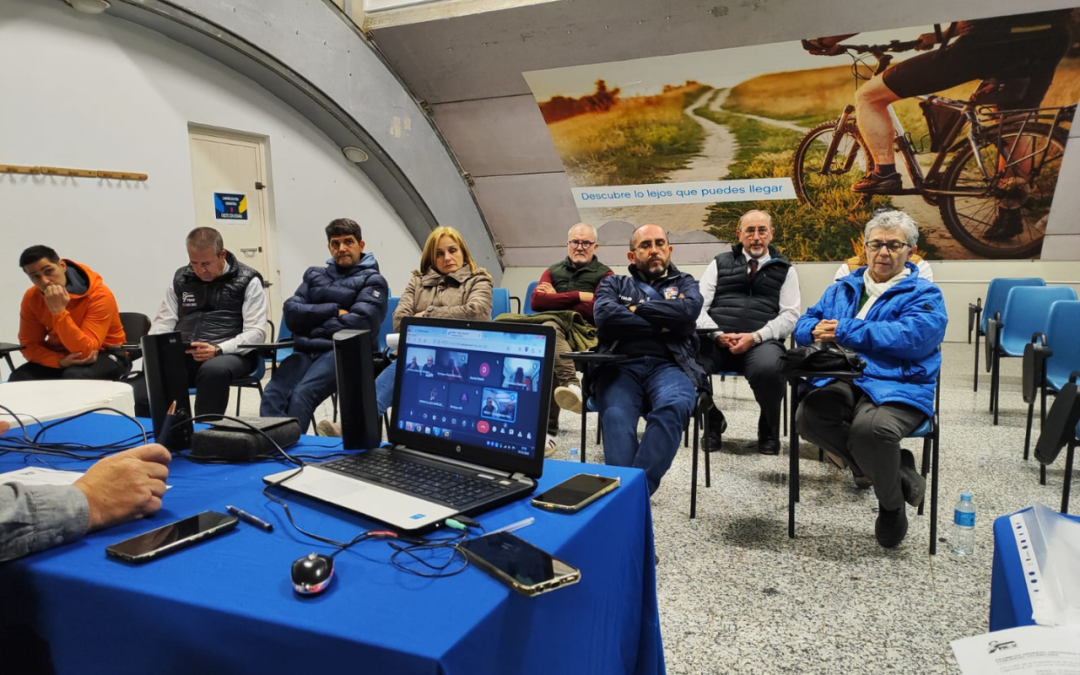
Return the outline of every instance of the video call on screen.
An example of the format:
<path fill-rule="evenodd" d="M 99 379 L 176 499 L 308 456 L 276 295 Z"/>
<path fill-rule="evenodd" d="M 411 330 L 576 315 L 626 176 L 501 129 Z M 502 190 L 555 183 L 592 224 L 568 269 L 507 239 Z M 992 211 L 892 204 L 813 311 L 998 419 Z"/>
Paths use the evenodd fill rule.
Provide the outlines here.
<path fill-rule="evenodd" d="M 507 356 L 486 351 L 407 345 L 398 366 L 403 369 L 398 424 L 400 429 L 527 456 L 532 454 L 537 445 L 536 435 L 542 365 L 541 358 Z"/>

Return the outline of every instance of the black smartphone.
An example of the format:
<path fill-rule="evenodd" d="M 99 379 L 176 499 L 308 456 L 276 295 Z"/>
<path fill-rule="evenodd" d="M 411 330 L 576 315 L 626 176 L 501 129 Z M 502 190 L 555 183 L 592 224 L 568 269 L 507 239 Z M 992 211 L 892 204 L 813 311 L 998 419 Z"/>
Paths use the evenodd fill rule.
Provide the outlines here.
<path fill-rule="evenodd" d="M 459 546 L 472 562 L 499 581 L 521 594 L 531 597 L 579 582 L 581 574 L 579 570 L 512 534 L 507 532 L 499 532 L 463 541 Z"/>
<path fill-rule="evenodd" d="M 234 516 L 211 511 L 206 511 L 199 514 L 155 529 L 110 546 L 106 548 L 107 555 L 137 563 L 147 562 L 200 541 L 226 532 L 236 527 L 239 519 Z"/>
<path fill-rule="evenodd" d="M 618 487 L 621 479 L 587 474 L 578 474 L 533 498 L 532 505 L 548 510 L 566 513 L 574 513 Z"/>

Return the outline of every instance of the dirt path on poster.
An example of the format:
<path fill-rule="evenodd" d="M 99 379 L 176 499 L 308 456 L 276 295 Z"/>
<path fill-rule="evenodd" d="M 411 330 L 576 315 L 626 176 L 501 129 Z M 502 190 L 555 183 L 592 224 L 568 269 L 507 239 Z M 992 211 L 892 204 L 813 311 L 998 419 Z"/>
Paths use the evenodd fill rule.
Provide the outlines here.
<path fill-rule="evenodd" d="M 733 134 L 724 126 L 698 116 L 693 113 L 694 108 L 702 107 L 699 101 L 684 109 L 685 114 L 702 127 L 705 133 L 705 140 L 700 154 L 692 159 L 686 167 L 670 173 L 665 183 L 721 180 L 727 175 L 730 165 L 734 160 L 738 146 Z M 659 224 L 673 232 L 699 231 L 703 229 L 708 203 L 694 204 L 662 205 L 578 209 L 584 221 L 596 226 L 612 220 L 622 220 L 638 225 L 648 222 Z M 709 109 L 718 110 L 727 97 L 727 90 L 722 90 L 707 104 Z"/>

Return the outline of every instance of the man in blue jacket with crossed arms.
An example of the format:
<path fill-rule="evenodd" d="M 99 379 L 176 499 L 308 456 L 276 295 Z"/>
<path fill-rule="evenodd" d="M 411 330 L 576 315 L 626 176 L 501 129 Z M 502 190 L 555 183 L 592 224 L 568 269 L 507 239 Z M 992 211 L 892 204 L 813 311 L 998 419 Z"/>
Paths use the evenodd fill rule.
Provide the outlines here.
<path fill-rule="evenodd" d="M 917 266 L 907 261 L 917 244 L 918 230 L 912 218 L 901 211 L 886 211 L 875 215 L 865 227 L 864 236 L 868 264 L 830 286 L 816 305 L 810 308 L 796 324 L 795 337 L 800 346 L 819 341 L 832 341 L 859 354 L 868 363 L 862 376 L 852 382 L 817 378 L 811 382 L 816 388 L 798 405 L 797 428 L 803 437 L 845 460 L 856 476 L 868 476 L 880 504 L 874 533 L 880 546 L 894 548 L 904 539 L 908 526 L 904 501 L 916 507 L 923 501 L 926 483 L 915 467 L 913 453 L 900 447 L 900 441 L 933 414 L 935 388 L 941 362 L 940 347 L 948 321 L 941 290 L 919 276 Z"/>
<path fill-rule="evenodd" d="M 311 267 L 305 272 L 302 284 L 284 304 L 284 322 L 292 330 L 295 344 L 294 353 L 282 362 L 265 390 L 259 413 L 265 417 L 285 416 L 297 418 L 302 431 L 306 431 L 318 405 L 336 390 L 336 375 L 332 336 L 338 331 L 368 329 L 377 334 L 388 308 L 388 286 L 373 255 L 365 252 L 360 226 L 350 219 L 335 219 L 325 229 L 331 258 L 324 267 Z"/>
<path fill-rule="evenodd" d="M 680 444 L 683 431 L 696 403 L 696 388 L 705 385 L 706 375 L 696 358 L 699 346 L 695 326 L 703 302 L 696 279 L 677 270 L 670 262 L 672 248 L 662 227 L 649 224 L 637 228 L 631 236 L 628 258 L 630 276 L 612 275 L 603 279 L 595 295 L 594 314 L 598 331 L 598 352 L 627 355 L 627 359 L 600 367 L 594 377 L 594 390 L 603 425 L 605 462 L 612 465 L 637 467 L 645 470 L 650 494 L 655 493 Z M 645 415 L 646 429 L 639 442 L 637 434 L 638 419 Z"/>

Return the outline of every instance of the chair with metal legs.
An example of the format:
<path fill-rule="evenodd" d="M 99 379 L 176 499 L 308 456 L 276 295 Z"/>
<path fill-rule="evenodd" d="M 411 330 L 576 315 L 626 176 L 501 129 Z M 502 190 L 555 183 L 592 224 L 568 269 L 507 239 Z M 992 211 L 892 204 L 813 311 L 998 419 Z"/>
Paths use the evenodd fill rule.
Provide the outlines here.
<path fill-rule="evenodd" d="M 1019 286 L 1009 290 L 1004 309 L 994 314 L 987 322 L 986 336 L 991 364 L 991 380 L 990 409 L 993 414 L 993 424 L 998 425 L 1000 393 L 1000 359 L 1022 357 L 1025 347 L 1029 343 L 1033 333 L 1045 333 L 1052 303 L 1062 300 L 1077 300 L 1076 292 L 1070 287 L 1064 286 L 1047 287 L 1029 286 Z"/>
<path fill-rule="evenodd" d="M 1057 301 L 1051 306 L 1045 333 L 1035 333 L 1030 343 L 1025 346 L 1023 357 L 1023 397 L 1028 406 L 1023 459 L 1028 460 L 1032 434 L 1034 406 L 1036 399 L 1040 399 L 1040 424 L 1045 423 L 1047 412 L 1047 395 L 1056 395 L 1067 382 L 1071 372 L 1080 368 L 1080 310 L 1080 301 Z M 1045 464 L 1040 469 L 1040 484 L 1046 485 Z"/>
<path fill-rule="evenodd" d="M 940 400 L 941 380 L 940 371 L 935 389 L 935 405 L 933 418 L 927 418 L 905 438 L 923 438 L 923 445 L 921 463 L 921 475 L 925 480 L 929 473 L 930 500 L 930 534 L 929 551 L 931 555 L 936 555 L 938 498 L 938 473 L 940 442 Z M 855 379 L 862 374 L 846 372 L 808 373 L 793 372 L 788 375 L 791 388 L 791 416 L 789 424 L 789 480 L 788 529 L 789 538 L 795 538 L 795 505 L 800 499 L 799 449 L 799 438 L 796 422 L 799 399 L 796 394 L 798 386 L 808 377 L 830 377 L 838 379 Z M 917 511 L 918 515 L 923 515 L 926 499 L 924 498 Z"/>
<path fill-rule="evenodd" d="M 987 321 L 996 313 L 1002 311 L 1008 295 L 1008 291 L 1017 286 L 1046 286 L 1045 281 L 1038 278 L 999 278 L 991 281 L 987 291 L 985 303 L 980 297 L 976 303 L 968 305 L 968 343 L 971 344 L 973 331 L 975 336 L 974 371 L 973 391 L 978 391 L 979 350 L 980 337 L 986 337 Z M 985 366 L 988 373 L 992 365 L 988 348 Z"/>

